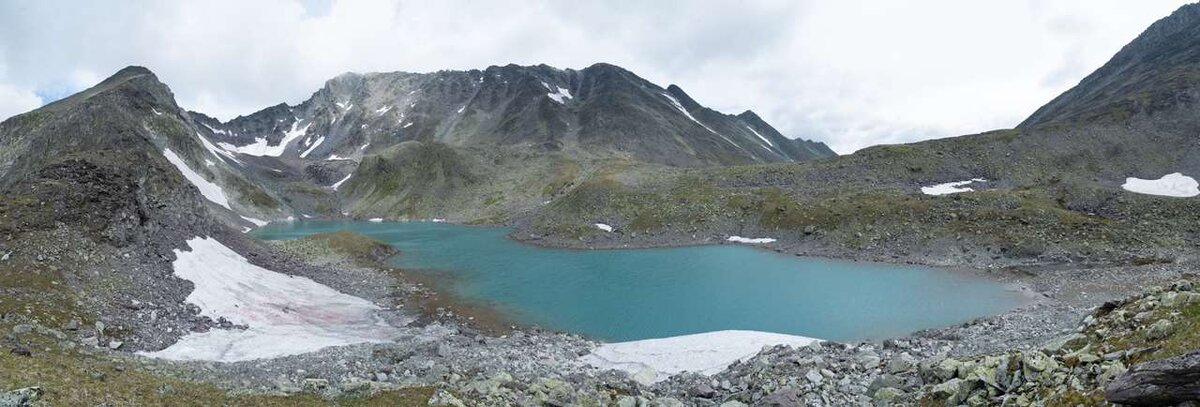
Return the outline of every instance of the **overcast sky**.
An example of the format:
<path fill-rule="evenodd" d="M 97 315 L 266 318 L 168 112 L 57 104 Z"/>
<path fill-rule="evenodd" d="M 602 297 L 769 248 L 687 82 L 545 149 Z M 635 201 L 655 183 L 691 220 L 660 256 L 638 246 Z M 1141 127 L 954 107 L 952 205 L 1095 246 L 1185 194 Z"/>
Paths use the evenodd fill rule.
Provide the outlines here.
<path fill-rule="evenodd" d="M 1154 21 L 1189 2 L 1178 0 L 956 0 L 600 1 L 512 0 L 508 1 L 432 0 L 78 1 L 0 0 L 0 119 L 23 112 L 90 86 L 126 65 L 146 65 L 171 87 L 181 105 L 225 119 L 283 102 L 297 104 L 338 73 L 483 68 L 490 65 L 544 63 L 561 68 L 582 68 L 599 61 L 618 64 L 660 85 L 678 84 L 702 104 L 731 114 L 753 109 L 786 135 L 823 141 L 842 154 L 870 145 L 959 135 L 1013 126 L 1037 108 L 1087 75 Z"/>

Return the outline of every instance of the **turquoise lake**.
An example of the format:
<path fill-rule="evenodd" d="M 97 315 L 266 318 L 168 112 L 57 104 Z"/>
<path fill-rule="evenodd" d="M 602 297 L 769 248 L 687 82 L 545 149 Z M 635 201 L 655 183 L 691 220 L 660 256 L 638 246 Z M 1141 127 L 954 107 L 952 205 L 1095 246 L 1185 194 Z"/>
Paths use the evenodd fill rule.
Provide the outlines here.
<path fill-rule="evenodd" d="M 1023 303 L 1023 296 L 994 281 L 924 267 L 840 261 L 791 256 L 739 244 L 655 249 L 605 250 L 551 249 L 522 244 L 506 238 L 509 229 L 472 227 L 441 223 L 387 223 L 320 221 L 273 224 L 252 233 L 264 240 L 292 239 L 319 232 L 350 230 L 389 243 L 403 252 L 391 260 L 397 266 L 444 275 L 454 293 L 466 299 L 492 304 L 516 321 L 612 341 L 625 341 L 733 329 L 774 332 L 841 341 L 878 339 L 908 334 L 920 329 L 952 325 L 978 317 L 1004 312 Z"/>

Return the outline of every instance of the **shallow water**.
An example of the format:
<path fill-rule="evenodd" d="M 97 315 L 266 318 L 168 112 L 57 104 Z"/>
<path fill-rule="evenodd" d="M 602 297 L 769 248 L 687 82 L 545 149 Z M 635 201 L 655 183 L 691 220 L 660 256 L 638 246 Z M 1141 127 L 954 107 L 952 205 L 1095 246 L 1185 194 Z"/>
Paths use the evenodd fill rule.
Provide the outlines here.
<path fill-rule="evenodd" d="M 272 224 L 253 233 L 266 240 L 289 239 L 324 231 L 351 230 L 387 242 L 403 252 L 390 261 L 401 267 L 429 269 L 448 278 L 453 292 L 467 299 L 492 303 L 518 321 L 613 341 L 626 341 L 731 329 L 765 331 L 844 341 L 886 338 L 933 327 L 946 326 L 1010 309 L 1022 303 L 1021 295 L 996 282 L 923 267 L 838 261 L 785 255 L 741 245 L 727 245 L 625 250 L 569 250 L 530 246 L 507 239 L 508 229 L 471 227 L 441 223 L 383 223 L 324 221 Z"/>

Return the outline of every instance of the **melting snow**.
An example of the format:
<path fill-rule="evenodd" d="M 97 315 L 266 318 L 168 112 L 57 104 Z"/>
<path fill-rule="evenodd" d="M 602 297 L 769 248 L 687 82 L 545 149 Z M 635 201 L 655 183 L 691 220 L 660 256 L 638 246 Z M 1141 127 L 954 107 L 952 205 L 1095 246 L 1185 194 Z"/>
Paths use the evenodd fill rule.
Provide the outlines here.
<path fill-rule="evenodd" d="M 773 147 L 776 147 L 773 143 L 750 126 L 746 125 L 745 127 L 749 130 L 756 136 L 763 141 L 769 145 Z"/>
<path fill-rule="evenodd" d="M 301 158 L 306 158 L 314 150 L 325 140 L 324 136 L 319 136 L 315 142 L 307 149 L 298 156 Z"/>
<path fill-rule="evenodd" d="M 215 163 L 210 160 L 206 158 L 204 161 L 206 166 L 210 167 L 215 165 Z"/>
<path fill-rule="evenodd" d="M 461 107 L 457 110 L 457 113 L 459 114 L 463 113 L 466 107 L 465 105 Z"/>
<path fill-rule="evenodd" d="M 360 147 L 359 151 L 365 150 L 370 144 L 371 143 L 367 143 Z"/>
<path fill-rule="evenodd" d="M 228 136 L 230 136 L 234 135 L 234 134 L 222 129 L 217 129 L 205 123 L 201 123 L 201 124 L 215 134 L 220 134 Z"/>
<path fill-rule="evenodd" d="M 407 128 L 413 125 L 412 121 L 403 125 L 402 128 Z"/>
<path fill-rule="evenodd" d="M 271 146 L 266 138 L 256 138 L 254 143 L 249 144 L 242 146 L 236 146 L 223 142 L 218 144 L 223 148 L 243 154 L 254 156 L 261 156 L 278 157 L 282 155 L 291 142 L 305 135 L 312 124 L 312 122 L 299 129 L 299 119 L 292 123 L 292 129 L 284 132 L 284 136 L 280 141 L 278 145 Z"/>
<path fill-rule="evenodd" d="M 156 115 L 161 115 L 163 114 L 156 109 L 151 107 L 152 112 Z"/>
<path fill-rule="evenodd" d="M 729 236 L 726 240 L 730 242 L 754 244 L 774 243 L 777 240 L 774 238 L 748 238 L 737 236 Z"/>
<path fill-rule="evenodd" d="M 226 196 L 220 186 L 207 180 L 199 174 L 191 169 L 181 158 L 168 148 L 163 151 L 164 157 L 180 171 L 185 178 L 197 188 L 204 197 L 210 201 L 231 210 Z"/>
<path fill-rule="evenodd" d="M 270 222 L 266 221 L 257 219 L 244 216 L 241 216 L 241 218 L 259 227 L 267 225 Z"/>
<path fill-rule="evenodd" d="M 1121 187 L 1127 191 L 1143 194 L 1174 197 L 1192 197 L 1200 195 L 1200 184 L 1193 178 L 1177 172 L 1168 174 L 1157 180 L 1149 180 L 1129 177 Z"/>
<path fill-rule="evenodd" d="M 391 110 L 393 106 L 388 105 L 380 108 L 375 111 L 377 114 L 382 115 L 386 113 Z"/>
<path fill-rule="evenodd" d="M 345 102 L 337 102 L 336 105 L 340 108 L 346 111 L 350 110 L 354 105 L 349 101 Z"/>
<path fill-rule="evenodd" d="M 349 174 L 344 178 L 337 182 L 331 185 L 331 188 L 336 191 L 340 186 L 341 185 L 352 177 L 353 173 L 352 173 L 350 174 Z"/>
<path fill-rule="evenodd" d="M 345 160 L 349 160 L 349 158 L 345 157 L 341 157 L 335 154 L 329 156 L 326 160 L 329 161 Z"/>
<path fill-rule="evenodd" d="M 986 180 L 981 178 L 974 178 L 974 179 L 962 181 L 939 184 L 920 188 L 923 194 L 930 195 L 942 195 L 974 191 L 974 189 L 963 186 L 976 182 L 986 182 Z"/>
<path fill-rule="evenodd" d="M 595 223 L 594 225 L 599 229 L 600 229 L 606 232 L 611 232 L 615 229 L 613 227 L 607 224 L 601 223 Z"/>
<path fill-rule="evenodd" d="M 383 219 L 381 218 L 372 218 L 368 220 L 370 222 L 379 223 L 383 222 Z"/>
<path fill-rule="evenodd" d="M 442 223 L 446 222 L 446 219 L 442 218 L 434 218 L 430 220 L 435 223 Z"/>
<path fill-rule="evenodd" d="M 554 92 L 548 93 L 547 96 L 556 102 L 563 105 L 565 100 L 573 98 L 569 91 L 564 88 L 556 86 L 557 90 Z M 544 81 L 542 85 L 546 85 Z M 546 87 L 549 89 L 549 86 Z"/>
<path fill-rule="evenodd" d="M 685 371 L 709 375 L 716 374 L 736 361 L 749 359 L 761 351 L 764 346 L 786 345 L 796 347 L 806 346 L 820 340 L 806 337 L 755 331 L 727 330 L 680 336 L 618 343 L 603 344 L 579 360 L 597 368 L 623 371 L 633 375 L 634 379 L 646 385 L 658 382 Z"/>
<path fill-rule="evenodd" d="M 220 148 L 214 145 L 209 141 L 204 136 L 199 133 L 196 133 L 203 147 L 211 153 L 219 158 L 223 156 L 241 165 L 241 162 L 235 158 L 237 157 L 232 153 Z"/>
<path fill-rule="evenodd" d="M 186 242 L 192 251 L 175 250 L 174 275 L 193 283 L 195 288 L 186 301 L 199 307 L 202 315 L 214 319 L 223 318 L 235 324 L 249 326 L 244 330 L 214 329 L 204 333 L 190 333 L 175 344 L 161 351 L 142 353 L 148 356 L 174 360 L 198 360 L 230 362 L 272 358 L 315 351 L 326 347 L 363 343 L 389 342 L 398 335 L 398 330 L 386 324 L 376 313 L 380 308 L 367 300 L 342 293 L 303 277 L 285 275 L 250 264 L 245 258 L 214 239 L 197 237 Z"/>

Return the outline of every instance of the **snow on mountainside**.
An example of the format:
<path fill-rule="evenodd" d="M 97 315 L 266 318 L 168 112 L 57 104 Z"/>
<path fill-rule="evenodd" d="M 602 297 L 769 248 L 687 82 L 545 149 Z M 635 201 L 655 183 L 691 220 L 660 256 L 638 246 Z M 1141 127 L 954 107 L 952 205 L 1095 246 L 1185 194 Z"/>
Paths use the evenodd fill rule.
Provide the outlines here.
<path fill-rule="evenodd" d="M 209 137 L 226 150 L 248 155 L 316 159 L 352 157 L 357 147 L 370 144 L 369 154 L 408 140 L 437 141 L 453 146 L 534 145 L 553 151 L 579 149 L 606 153 L 629 154 L 644 162 L 686 166 L 794 161 L 833 156 L 833 152 L 821 143 L 787 139 L 751 112 L 728 116 L 701 106 L 674 85 L 664 89 L 616 66 L 597 64 L 582 70 L 561 70 L 543 65 L 526 67 L 513 65 L 468 71 L 442 71 L 428 74 L 394 73 L 344 74 L 330 80 L 307 101 L 295 106 L 279 105 L 223 123 L 198 113 L 194 114 L 206 129 Z"/>

